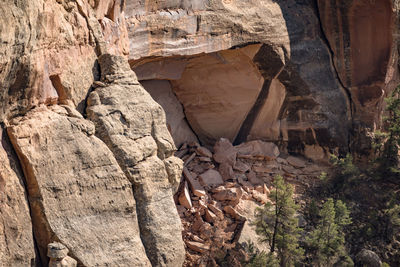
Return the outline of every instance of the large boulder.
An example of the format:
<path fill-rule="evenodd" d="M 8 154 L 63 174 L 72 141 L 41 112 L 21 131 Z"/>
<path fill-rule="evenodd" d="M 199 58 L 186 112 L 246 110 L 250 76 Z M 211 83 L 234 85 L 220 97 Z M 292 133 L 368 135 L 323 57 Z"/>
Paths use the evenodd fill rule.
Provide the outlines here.
<path fill-rule="evenodd" d="M 374 252 L 370 250 L 366 249 L 362 249 L 356 256 L 355 262 L 356 266 L 369 267 L 380 267 L 382 263 L 378 255 Z"/>
<path fill-rule="evenodd" d="M 99 57 L 103 86 L 97 88 L 89 95 L 87 111 L 88 118 L 93 121 L 96 126 L 96 136 L 103 140 L 114 154 L 118 162 L 133 185 L 138 215 L 141 238 L 145 246 L 147 254 L 153 266 L 179 266 L 183 264 L 185 252 L 181 234 L 182 228 L 179 216 L 173 200 L 172 186 L 169 181 L 180 180 L 183 164 L 181 160 L 170 161 L 176 148 L 167 127 L 165 114 L 160 105 L 155 102 L 137 80 L 135 73 L 131 71 L 127 60 L 123 57 L 105 54 Z M 168 170 L 171 168 L 180 168 L 180 172 Z M 179 177 L 168 177 L 168 174 Z"/>
<path fill-rule="evenodd" d="M 103 142 L 94 135 L 95 129 L 93 123 L 80 117 L 78 112 L 70 112 L 71 109 L 56 105 L 48 108 L 44 106 L 34 109 L 24 116 L 16 118 L 10 121 L 7 130 L 11 140 L 20 160 L 26 178 L 33 225 L 36 240 L 41 256 L 42 264 L 46 264 L 47 245 L 54 241 L 62 242 L 70 251 L 72 257 L 85 266 L 151 266 L 141 240 L 137 218 L 136 205 L 132 190 L 131 184 L 119 166 L 112 153 Z"/>

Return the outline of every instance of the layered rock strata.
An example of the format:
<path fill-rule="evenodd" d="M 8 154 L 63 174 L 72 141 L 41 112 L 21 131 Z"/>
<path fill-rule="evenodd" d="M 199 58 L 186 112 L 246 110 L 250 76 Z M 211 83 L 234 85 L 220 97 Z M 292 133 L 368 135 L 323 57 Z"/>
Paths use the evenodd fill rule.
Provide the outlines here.
<path fill-rule="evenodd" d="M 178 186 L 182 170 L 182 164 L 181 160 L 173 156 L 175 145 L 167 129 L 165 115 L 160 105 L 157 104 L 138 82 L 134 72 L 130 70 L 127 60 L 122 57 L 106 54 L 99 57 L 101 72 L 101 79 L 104 84 L 96 88 L 90 95 L 88 100 L 87 117 L 96 124 L 96 136 L 103 140 L 114 154 L 118 162 L 133 185 L 140 228 L 140 235 L 149 258 L 153 266 L 181 266 L 184 260 L 184 249 L 181 234 L 181 224 L 172 197 L 173 185 Z"/>

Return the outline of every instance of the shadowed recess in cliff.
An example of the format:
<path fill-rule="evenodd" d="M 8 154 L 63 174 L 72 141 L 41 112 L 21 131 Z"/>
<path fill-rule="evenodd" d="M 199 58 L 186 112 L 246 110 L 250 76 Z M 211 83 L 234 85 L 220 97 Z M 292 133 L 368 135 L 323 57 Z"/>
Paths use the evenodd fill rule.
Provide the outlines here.
<path fill-rule="evenodd" d="M 173 91 L 178 101 L 177 105 L 182 105 L 186 119 L 194 133 L 204 145 L 212 145 L 219 137 L 225 137 L 238 143 L 248 140 L 258 139 L 288 143 L 297 143 L 293 152 L 302 152 L 309 146 L 320 145 L 326 147 L 348 147 L 348 117 L 347 96 L 337 78 L 330 52 L 322 35 L 315 1 L 273 0 L 254 3 L 258 9 L 252 9 L 248 2 L 224 1 L 216 1 L 210 4 L 214 9 L 193 8 L 193 13 L 187 12 L 186 7 L 173 6 L 173 11 L 167 14 L 157 5 L 152 6 L 151 10 L 143 10 L 140 17 L 133 17 L 128 6 L 127 14 L 135 28 L 130 28 L 131 54 L 131 66 L 145 87 L 149 87 L 153 97 L 160 99 L 159 95 L 162 89 L 153 89 L 164 80 L 163 87 Z M 228 34 L 221 28 L 223 25 L 232 30 Z M 244 7 L 250 13 L 245 15 L 241 13 Z M 259 12 L 263 12 L 269 16 L 260 16 Z M 216 17 L 221 24 L 215 25 Z M 228 14 L 234 14 L 234 21 Z M 269 54 L 261 51 L 270 50 Z M 175 128 L 171 127 L 172 134 Z"/>

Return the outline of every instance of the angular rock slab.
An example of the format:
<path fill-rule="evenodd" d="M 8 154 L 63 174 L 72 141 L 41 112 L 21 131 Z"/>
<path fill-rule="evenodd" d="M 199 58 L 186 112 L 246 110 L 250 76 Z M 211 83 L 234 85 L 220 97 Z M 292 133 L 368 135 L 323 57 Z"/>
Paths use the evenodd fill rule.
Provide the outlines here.
<path fill-rule="evenodd" d="M 18 165 L 18 160 L 16 156 L 12 151 L 12 148 L 7 139 L 4 130 L 0 128 L 0 217 L 0 267 L 15 266 L 34 266 L 36 257 L 35 252 L 31 220 L 28 203 L 23 181 L 23 175 Z"/>
<path fill-rule="evenodd" d="M 134 186 L 134 195 L 137 202 L 137 207 L 141 237 L 145 246 L 147 254 L 153 266 L 182 266 L 185 255 L 184 244 L 182 240 L 182 228 L 179 216 L 173 198 L 170 181 L 179 180 L 182 172 L 182 161 L 172 160 L 175 146 L 166 126 L 165 114 L 160 105 L 156 103 L 138 82 L 135 74 L 130 68 L 126 58 L 104 54 L 98 58 L 105 87 L 98 87 L 89 95 L 87 111 L 88 118 L 96 124 L 96 135 L 104 141 L 113 152 L 118 162 Z M 167 177 L 172 175 L 180 177 Z M 175 162 L 173 167 L 170 162 Z M 181 169 L 178 173 L 177 168 Z"/>
<path fill-rule="evenodd" d="M 49 260 L 46 256 L 47 244 L 53 241 L 62 242 L 70 251 L 70 255 L 77 260 L 79 265 L 90 266 L 150 266 L 150 262 L 146 256 L 144 248 L 140 239 L 135 203 L 130 182 L 125 176 L 109 149 L 94 134 L 94 124 L 78 117 L 68 117 L 66 109 L 59 106 L 52 106 L 53 111 L 45 107 L 39 107 L 24 116 L 12 120 L 7 130 L 13 145 L 20 159 L 27 181 L 35 236 L 37 241 L 42 260 Z"/>

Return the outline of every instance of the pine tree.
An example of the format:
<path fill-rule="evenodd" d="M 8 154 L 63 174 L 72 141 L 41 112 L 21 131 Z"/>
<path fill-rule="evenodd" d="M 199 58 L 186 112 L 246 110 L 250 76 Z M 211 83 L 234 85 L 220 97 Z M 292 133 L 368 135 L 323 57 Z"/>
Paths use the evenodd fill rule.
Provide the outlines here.
<path fill-rule="evenodd" d="M 346 259 L 346 266 L 352 266 L 352 262 L 347 255 L 344 244 L 345 240 L 343 229 L 345 226 L 351 223 L 350 215 L 345 204 L 340 200 L 335 203 L 332 198 L 329 198 L 323 205 L 319 213 L 320 219 L 316 227 L 309 235 L 306 239 L 306 242 L 312 255 L 314 266 L 327 267 L 332 266 L 336 263 L 341 262 Z"/>
<path fill-rule="evenodd" d="M 391 96 L 385 99 L 387 104 L 386 110 L 388 115 L 384 120 L 387 133 L 378 133 L 383 136 L 384 143 L 379 152 L 379 157 L 377 158 L 378 168 L 377 172 L 381 177 L 388 178 L 399 176 L 398 164 L 399 158 L 398 154 L 400 143 L 400 85 L 392 92 Z"/>
<path fill-rule="evenodd" d="M 295 214 L 298 207 L 293 200 L 293 186 L 286 184 L 281 176 L 276 176 L 273 183 L 275 188 L 271 193 L 270 197 L 274 204 L 268 203 L 262 208 L 257 209 L 255 222 L 256 228 L 256 233 L 260 236 L 260 240 L 269 244 L 271 249 L 271 254 L 276 253 L 280 262 L 280 266 L 286 267 L 295 265 L 294 263 L 301 261 L 304 252 L 302 248 L 300 248 L 298 242 L 300 230 L 298 226 L 298 221 Z"/>

